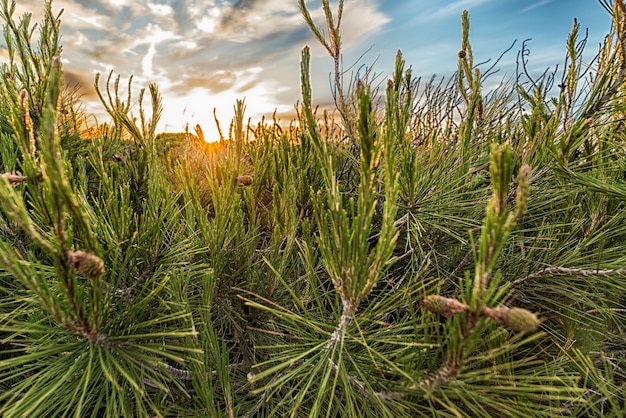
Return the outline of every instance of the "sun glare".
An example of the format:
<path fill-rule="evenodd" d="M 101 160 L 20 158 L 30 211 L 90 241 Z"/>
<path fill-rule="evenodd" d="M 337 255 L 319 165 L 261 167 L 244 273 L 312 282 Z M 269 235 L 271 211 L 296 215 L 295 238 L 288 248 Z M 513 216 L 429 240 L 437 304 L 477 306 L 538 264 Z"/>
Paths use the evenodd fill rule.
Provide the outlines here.
<path fill-rule="evenodd" d="M 191 90 L 183 97 L 173 97 L 163 104 L 163 112 L 160 123 L 159 130 L 169 132 L 184 132 L 187 126 L 190 133 L 194 133 L 195 126 L 200 124 L 206 142 L 216 142 L 220 140 L 220 134 L 216 121 L 218 120 L 224 137 L 228 138 L 230 125 L 234 115 L 234 106 L 238 100 L 245 99 L 245 108 L 244 125 L 250 124 L 255 125 L 264 118 L 269 120 L 275 111 L 281 115 L 293 112 L 293 106 L 281 105 L 277 102 L 270 92 L 271 86 L 260 83 L 241 94 L 233 89 L 222 91 L 218 93 L 212 93 L 206 89 L 196 88 Z M 167 86 L 163 92 L 167 95 Z M 253 73 L 257 70 L 251 69 Z"/>

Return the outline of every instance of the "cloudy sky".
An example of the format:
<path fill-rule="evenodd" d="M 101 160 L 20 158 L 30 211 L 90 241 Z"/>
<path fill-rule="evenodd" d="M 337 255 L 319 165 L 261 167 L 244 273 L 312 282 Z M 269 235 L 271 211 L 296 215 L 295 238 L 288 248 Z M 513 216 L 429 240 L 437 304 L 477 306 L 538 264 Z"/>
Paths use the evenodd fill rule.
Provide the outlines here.
<path fill-rule="evenodd" d="M 125 80 L 133 74 L 135 87 L 146 87 L 149 82 L 157 83 L 163 96 L 164 112 L 158 131 L 182 131 L 185 125 L 201 124 L 208 137 L 214 137 L 213 108 L 224 126 L 228 126 L 236 98 L 246 98 L 247 114 L 255 119 L 264 114 L 270 116 L 274 110 L 287 119 L 299 97 L 299 69 L 300 51 L 306 45 L 312 45 L 313 64 L 314 100 L 322 105 L 330 103 L 329 73 L 332 69 L 331 61 L 312 37 L 301 17 L 296 0 L 53 0 L 53 10 L 63 9 L 62 26 L 63 62 L 68 82 L 81 84 L 86 110 L 106 122 L 92 86 L 97 72 L 105 78 L 112 69 Z M 470 34 L 476 62 L 497 57 L 517 39 L 517 44 L 501 61 L 499 78 L 512 75 L 521 41 L 530 38 L 531 65 L 539 71 L 563 62 L 565 41 L 576 16 L 583 29 L 589 28 L 588 52 L 591 57 L 610 26 L 610 16 L 596 0 L 346 0 L 343 23 L 344 67 L 349 68 L 360 58 L 353 70 L 373 65 L 374 71 L 386 77 L 393 67 L 395 53 L 400 48 L 415 74 L 428 78 L 433 74 L 450 75 L 456 68 L 456 57 L 461 38 L 460 16 L 463 9 L 469 10 L 472 27 Z M 30 11 L 37 22 L 42 16 L 43 0 L 17 0 L 17 14 Z M 321 25 L 323 21 L 319 0 L 307 0 L 312 14 Z"/>

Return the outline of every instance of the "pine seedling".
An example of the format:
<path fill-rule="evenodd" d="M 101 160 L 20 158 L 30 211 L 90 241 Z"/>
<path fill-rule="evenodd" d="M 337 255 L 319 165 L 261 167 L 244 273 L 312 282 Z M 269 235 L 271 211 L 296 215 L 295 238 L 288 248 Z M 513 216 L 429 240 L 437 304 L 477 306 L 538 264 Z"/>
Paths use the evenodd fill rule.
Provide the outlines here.
<path fill-rule="evenodd" d="M 25 91 L 27 98 L 28 108 L 35 132 L 39 132 L 44 102 L 50 80 L 47 74 L 50 62 L 61 53 L 59 26 L 62 11 L 55 16 L 49 3 L 45 7 L 44 19 L 39 27 L 40 32 L 37 45 L 34 45 L 34 37 L 36 25 L 32 24 L 32 13 L 25 13 L 17 21 L 14 17 L 16 6 L 16 1 L 2 0 L 0 7 L 0 17 L 4 22 L 4 36 L 8 54 L 8 62 L 3 67 L 3 83 L 7 89 L 5 99 L 10 99 L 9 108 L 12 108 L 20 91 Z M 4 113 L 0 118 L 3 130 L 9 128 Z"/>
<path fill-rule="evenodd" d="M 335 388 L 344 387 L 351 388 L 347 395 L 351 400 L 358 394 L 364 394 L 368 385 L 356 377 L 347 374 L 347 339 L 351 338 L 349 329 L 359 320 L 359 308 L 385 274 L 391 264 L 396 239 L 395 220 L 398 183 L 393 146 L 404 133 L 407 118 L 400 119 L 399 93 L 393 85 L 388 89 L 388 104 L 386 123 L 382 124 L 376 120 L 370 87 L 362 82 L 357 83 L 354 98 L 357 108 L 356 117 L 351 123 L 356 129 L 359 153 L 359 180 L 355 196 L 349 197 L 336 175 L 335 153 L 329 152 L 332 144 L 322 139 L 312 109 L 309 61 L 310 57 L 309 49 L 305 48 L 302 53 L 303 117 L 306 129 L 303 138 L 303 147 L 306 140 L 319 163 L 323 181 L 323 190 L 312 190 L 315 225 L 318 229 L 317 245 L 325 273 L 331 281 L 334 294 L 310 287 L 311 296 L 306 303 L 339 303 L 334 326 L 323 325 L 308 315 L 302 301 L 294 298 L 294 303 L 302 309 L 301 313 L 291 312 L 263 298 L 261 303 L 246 298 L 250 306 L 270 312 L 287 324 L 300 324 L 302 336 L 308 342 L 286 350 L 285 355 L 257 365 L 258 370 L 250 376 L 253 383 L 268 382 L 254 391 L 261 393 L 273 392 L 288 381 L 304 379 L 304 390 L 288 395 L 295 397 L 287 402 L 297 405 L 313 395 L 315 401 L 311 406 L 310 414 L 314 416 L 323 413 L 329 413 L 335 400 Z M 308 245 L 303 247 L 304 254 L 310 254 Z M 322 334 L 312 338 L 311 331 Z M 379 190 L 384 190 L 384 197 L 378 196 Z M 375 228 L 380 221 L 380 231 Z"/>
<path fill-rule="evenodd" d="M 327 33 L 327 36 L 324 29 L 318 27 L 315 23 L 306 5 L 306 0 L 298 0 L 298 4 L 305 22 L 316 38 L 329 54 L 333 60 L 334 68 L 334 95 L 337 106 L 345 125 L 346 129 L 351 130 L 352 127 L 346 94 L 343 89 L 343 71 L 341 51 L 341 40 L 340 29 L 344 6 L 344 0 L 339 0 L 337 8 L 337 16 L 334 17 L 331 9 L 329 0 L 321 0 L 322 8 L 324 13 Z"/>
<path fill-rule="evenodd" d="M 26 75 L 14 86 L 3 91 L 3 103 L 13 103 L 7 121 L 9 128 L 2 135 L 17 145 L 16 161 L 2 165 L 22 168 L 22 175 L 11 173 L 0 176 L 0 188 L 3 234 L 0 240 L 1 291 L 5 308 L 0 314 L 0 329 L 4 351 L 0 364 L 1 381 L 0 410 L 4 416 L 30 416 L 58 414 L 96 415 L 104 405 L 107 416 L 162 414 L 163 408 L 153 400 L 154 392 L 168 393 L 175 387 L 184 392 L 171 365 L 185 362 L 184 355 L 192 354 L 198 349 L 177 345 L 176 340 L 195 334 L 188 321 L 192 313 L 174 309 L 163 295 L 171 281 L 177 282 L 193 252 L 187 240 L 176 236 L 180 218 L 175 205 L 175 196 L 166 194 L 153 158 L 147 170 L 146 199 L 132 210 L 128 190 L 126 173 L 114 170 L 102 160 L 101 142 L 95 141 L 86 160 L 104 186 L 97 197 L 80 188 L 85 182 L 75 182 L 71 166 L 62 147 L 64 136 L 61 58 L 56 55 L 45 61 L 46 51 L 57 49 L 53 44 L 36 51 L 28 42 L 31 31 L 14 38 L 15 54 L 46 63 L 40 84 L 27 83 Z M 160 110 L 158 92 L 153 88 L 152 107 L 155 112 L 150 126 L 143 117 L 141 129 L 129 123 L 129 115 L 116 115 L 137 142 L 150 148 Z M 48 2 L 42 33 L 58 32 L 59 21 L 53 17 Z M 27 87 L 36 89 L 45 85 L 38 113 L 37 105 Z M 10 20 L 12 12 L 4 1 L 4 18 Z M 55 36 L 41 37 L 41 42 L 59 42 Z M 34 64 L 24 74 L 37 75 Z M 6 234 L 5 226 L 11 226 L 13 237 Z M 3 83 L 15 81 L 4 74 Z M 7 23 L 8 28 L 19 27 L 12 21 Z M 129 285 L 127 279 L 138 277 Z"/>
<path fill-rule="evenodd" d="M 41 226 L 35 223 L 28 212 L 24 198 L 16 194 L 7 180 L 1 190 L 3 211 L 14 219 L 47 254 L 58 261 L 58 267 L 62 274 L 61 286 L 67 306 L 59 309 L 54 299 L 38 290 L 39 283 L 33 282 L 31 278 L 25 278 L 27 286 L 39 293 L 45 304 L 56 319 L 70 330 L 75 330 L 91 341 L 95 341 L 99 332 L 96 322 L 86 316 L 85 307 L 81 306 L 76 279 L 68 269 L 72 264 L 69 257 L 72 239 L 66 226 L 66 217 L 69 213 L 76 219 L 74 234 L 83 239 L 87 250 L 94 251 L 95 245 L 90 227 L 86 221 L 84 212 L 78 203 L 67 178 L 66 168 L 62 158 L 56 117 L 61 90 L 61 64 L 58 56 L 51 61 L 48 73 L 48 82 L 41 122 L 41 134 L 37 136 L 37 147 L 41 152 L 32 148 L 31 140 L 36 136 L 29 128 L 27 139 L 22 138 L 22 144 L 27 144 L 31 163 L 40 162 L 41 177 L 28 184 L 31 195 L 36 197 L 35 203 L 49 212 L 50 231 L 40 232 Z M 99 301 L 99 286 L 95 285 L 92 297 L 97 305 Z M 7 266 L 10 270 L 12 264 L 6 260 Z M 23 275 L 15 271 L 18 277 Z"/>
<path fill-rule="evenodd" d="M 451 318 L 463 315 L 463 320 L 458 322 L 457 333 L 448 360 L 436 374 L 415 385 L 413 387 L 431 390 L 434 383 L 441 384 L 449 377 L 457 376 L 466 357 L 475 345 L 476 333 L 483 332 L 480 325 L 481 318 L 488 318 L 509 329 L 522 332 L 534 331 L 539 323 L 535 315 L 524 309 L 503 307 L 492 309 L 484 305 L 498 301 L 503 295 L 503 289 L 496 283 L 491 283 L 497 261 L 517 221 L 524 213 L 528 201 L 530 169 L 527 165 L 521 168 L 518 177 L 518 185 L 515 195 L 515 208 L 509 208 L 510 184 L 514 167 L 513 154 L 508 145 L 492 144 L 490 155 L 490 173 L 492 188 L 492 195 L 488 202 L 475 257 L 476 262 L 474 279 L 461 288 L 465 291 L 464 302 L 455 299 L 434 295 L 427 296 L 422 302 L 422 307 L 431 312 Z"/>
<path fill-rule="evenodd" d="M 240 159 L 243 151 L 243 147 L 246 137 L 246 130 L 244 124 L 245 111 L 246 107 L 245 104 L 245 100 L 237 100 L 234 109 L 234 115 L 232 129 L 233 137 L 235 145 L 236 157 L 238 161 Z"/>
<path fill-rule="evenodd" d="M 484 118 L 484 106 L 482 94 L 482 80 L 479 68 L 474 68 L 473 54 L 471 44 L 469 40 L 470 23 L 468 10 L 464 10 L 462 14 L 462 40 L 461 49 L 458 54 L 458 60 L 457 79 L 459 91 L 464 102 L 466 114 L 459 128 L 459 134 L 462 144 L 461 151 L 465 154 L 472 141 L 476 126 L 480 126 Z"/>
<path fill-rule="evenodd" d="M 332 342 L 341 339 L 352 317 L 356 312 L 360 303 L 371 291 L 381 277 L 393 250 L 396 236 L 393 226 L 395 215 L 395 197 L 397 193 L 397 178 L 392 174 L 394 165 L 391 153 L 385 153 L 386 174 L 385 203 L 383 211 L 383 226 L 376 247 L 370 251 L 368 239 L 372 232 L 374 214 L 378 203 L 375 195 L 377 170 L 381 160 L 383 149 L 387 141 L 376 141 L 377 132 L 373 117 L 373 111 L 368 87 L 360 84 L 356 90 L 359 107 L 359 116 L 358 127 L 361 156 L 360 161 L 360 180 L 357 200 L 350 203 L 346 209 L 343 195 L 334 177 L 327 176 L 328 194 L 317 204 L 316 217 L 320 230 L 320 251 L 325 262 L 325 266 L 342 301 L 343 308 L 339 325 L 331 338 Z M 356 213 L 351 217 L 348 207 L 356 205 Z"/>

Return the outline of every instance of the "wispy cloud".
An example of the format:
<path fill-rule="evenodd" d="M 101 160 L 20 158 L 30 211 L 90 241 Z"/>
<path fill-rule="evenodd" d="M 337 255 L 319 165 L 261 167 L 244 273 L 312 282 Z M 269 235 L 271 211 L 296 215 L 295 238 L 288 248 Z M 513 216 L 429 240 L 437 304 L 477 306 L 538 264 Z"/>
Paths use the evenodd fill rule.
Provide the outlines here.
<path fill-rule="evenodd" d="M 440 6 L 438 2 L 436 7 L 430 9 L 430 11 L 426 14 L 422 15 L 422 17 L 432 20 L 435 19 L 440 19 L 452 16 L 459 16 L 464 9 L 471 10 L 488 3 L 494 2 L 496 0 L 458 0 L 444 6 Z"/>
<path fill-rule="evenodd" d="M 520 13 L 526 13 L 538 8 L 546 5 L 554 1 L 552 0 L 541 0 L 522 9 Z"/>

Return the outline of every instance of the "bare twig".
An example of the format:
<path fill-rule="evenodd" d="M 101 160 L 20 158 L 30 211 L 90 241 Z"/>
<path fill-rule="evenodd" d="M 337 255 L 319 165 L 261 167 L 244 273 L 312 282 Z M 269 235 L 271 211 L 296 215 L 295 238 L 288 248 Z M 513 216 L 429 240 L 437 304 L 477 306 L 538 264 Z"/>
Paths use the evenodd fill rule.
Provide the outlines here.
<path fill-rule="evenodd" d="M 143 284 L 152 270 L 154 266 L 156 261 L 157 256 L 156 254 L 151 257 L 149 262 L 144 269 L 140 275 L 130 287 L 125 287 L 122 289 L 115 290 L 115 296 L 121 297 L 123 296 L 127 296 L 131 295 L 136 292 L 139 287 Z"/>
<path fill-rule="evenodd" d="M 538 271 L 519 279 L 513 281 L 511 285 L 515 287 L 540 277 L 547 276 L 570 276 L 590 278 L 595 277 L 603 277 L 605 278 L 619 276 L 626 276 L 626 269 L 621 269 L 613 270 L 609 269 L 597 270 L 590 270 L 574 268 L 560 267 L 550 267 Z"/>
<path fill-rule="evenodd" d="M 167 364 L 161 364 L 158 366 L 153 367 L 158 370 L 162 368 L 170 377 L 181 380 L 193 380 L 193 376 L 191 372 L 187 370 L 183 369 L 176 368 Z M 230 364 L 228 366 L 228 370 L 231 371 L 235 370 L 245 365 L 242 361 L 238 363 Z M 217 377 L 217 371 L 213 370 L 211 373 L 211 377 L 214 381 Z"/>
<path fill-rule="evenodd" d="M 459 371 L 459 366 L 452 364 L 444 364 L 439 370 L 420 381 L 409 387 L 410 390 L 424 390 L 429 391 L 445 383 L 449 379 L 457 376 Z M 375 396 L 382 400 L 392 400 L 406 397 L 411 392 L 385 391 L 376 392 Z"/>
<path fill-rule="evenodd" d="M 473 251 L 471 248 L 466 254 L 459 264 L 457 266 L 450 275 L 449 279 L 455 279 L 460 277 L 461 272 L 473 258 Z"/>

